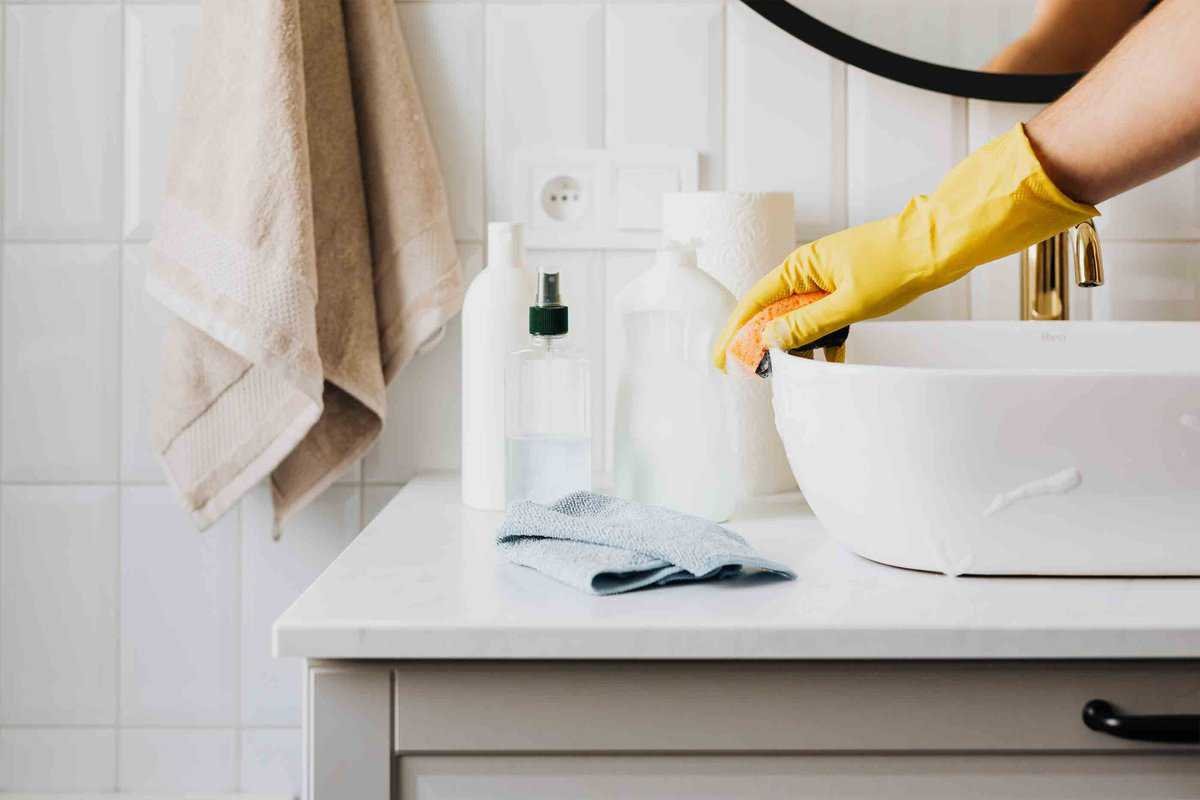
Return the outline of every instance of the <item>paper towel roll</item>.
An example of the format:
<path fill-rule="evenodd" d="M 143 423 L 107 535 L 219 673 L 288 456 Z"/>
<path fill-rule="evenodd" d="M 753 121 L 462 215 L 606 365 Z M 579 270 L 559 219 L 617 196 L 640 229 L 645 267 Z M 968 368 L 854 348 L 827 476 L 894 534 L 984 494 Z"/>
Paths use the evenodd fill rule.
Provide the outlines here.
<path fill-rule="evenodd" d="M 667 240 L 696 243 L 699 266 L 714 277 L 739 298 L 764 274 L 779 264 L 794 248 L 794 202 L 792 193 L 689 192 L 664 194 L 663 233 Z M 736 385 L 742 491 L 748 494 L 763 494 L 796 488 L 783 446 L 775 427 L 769 387 L 764 380 L 733 379 Z"/>

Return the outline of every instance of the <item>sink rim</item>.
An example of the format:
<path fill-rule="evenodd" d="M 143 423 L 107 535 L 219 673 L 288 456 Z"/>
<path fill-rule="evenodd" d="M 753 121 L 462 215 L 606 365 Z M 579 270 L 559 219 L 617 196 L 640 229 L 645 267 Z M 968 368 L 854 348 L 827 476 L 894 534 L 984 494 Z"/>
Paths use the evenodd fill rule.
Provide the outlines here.
<path fill-rule="evenodd" d="M 869 375 L 895 377 L 910 376 L 933 377 L 1115 377 L 1119 376 L 1160 377 L 1200 376 L 1200 351 L 1197 352 L 1195 365 L 1182 365 L 1176 368 L 1094 367 L 1018 367 L 1006 366 L 984 367 L 951 367 L 842 363 L 833 363 L 793 356 L 777 348 L 771 348 L 772 369 L 802 369 L 817 373 L 836 374 L 844 377 Z M 1176 329 L 1200 336 L 1200 321 L 1071 320 L 1062 321 L 972 320 L 874 320 L 853 324 L 850 334 L 851 343 L 858 328 L 874 330 L 917 326 L 946 329 L 948 334 L 955 330 L 989 328 L 1023 333 L 1060 327 L 1096 330 L 1101 329 Z"/>

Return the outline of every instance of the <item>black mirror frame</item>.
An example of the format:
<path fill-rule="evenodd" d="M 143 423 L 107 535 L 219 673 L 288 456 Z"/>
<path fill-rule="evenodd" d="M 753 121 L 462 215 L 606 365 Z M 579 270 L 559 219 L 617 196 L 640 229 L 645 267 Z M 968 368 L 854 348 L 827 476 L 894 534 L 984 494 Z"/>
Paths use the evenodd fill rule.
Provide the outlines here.
<path fill-rule="evenodd" d="M 1046 103 L 1054 101 L 1078 81 L 1082 74 L 999 74 L 954 68 L 912 58 L 876 46 L 839 31 L 794 6 L 787 0 L 740 0 L 749 8 L 779 28 L 831 57 L 882 77 L 936 92 L 970 98 L 1007 102 Z"/>

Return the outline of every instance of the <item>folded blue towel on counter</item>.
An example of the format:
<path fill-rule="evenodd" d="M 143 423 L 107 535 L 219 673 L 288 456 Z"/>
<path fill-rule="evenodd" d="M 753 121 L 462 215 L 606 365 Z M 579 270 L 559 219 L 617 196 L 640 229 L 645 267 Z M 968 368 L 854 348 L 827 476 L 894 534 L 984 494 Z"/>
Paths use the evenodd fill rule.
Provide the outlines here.
<path fill-rule="evenodd" d="M 605 595 L 679 582 L 728 578 L 748 568 L 766 571 L 788 579 L 796 577 L 788 567 L 758 555 L 742 537 L 708 520 L 657 507 L 588 492 L 574 492 L 547 506 L 525 501 L 512 504 L 496 536 L 499 549 L 513 563 L 533 568 L 559 581 L 594 594 Z"/>

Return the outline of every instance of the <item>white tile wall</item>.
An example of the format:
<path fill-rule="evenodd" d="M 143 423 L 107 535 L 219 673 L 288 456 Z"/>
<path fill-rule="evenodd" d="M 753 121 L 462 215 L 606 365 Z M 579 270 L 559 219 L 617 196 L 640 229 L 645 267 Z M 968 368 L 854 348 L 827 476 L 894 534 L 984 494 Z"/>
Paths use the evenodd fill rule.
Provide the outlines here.
<path fill-rule="evenodd" d="M 169 319 L 168 312 L 146 294 L 143 287 L 145 275 L 150 263 L 149 246 L 128 243 L 123 249 L 121 280 L 121 425 L 121 480 L 129 482 L 154 482 L 162 480 L 162 472 L 150 443 L 152 403 L 156 392 L 160 361 L 160 343 Z"/>
<path fill-rule="evenodd" d="M 118 788 L 123 792 L 227 792 L 235 788 L 238 783 L 236 757 L 238 746 L 236 730 L 143 729 L 127 728 L 120 731 L 118 741 Z"/>
<path fill-rule="evenodd" d="M 1104 249 L 1106 285 L 1094 291 L 1093 316 L 1097 319 L 1141 319 L 1200 320 L 1200 242 L 1109 242 Z"/>
<path fill-rule="evenodd" d="M 5 234 L 12 238 L 115 238 L 120 219 L 121 51 L 121 8 L 117 5 L 9 5 L 6 10 L 5 41 Z"/>
<path fill-rule="evenodd" d="M 116 730 L 110 729 L 19 728 L 0 730 L 0 765 L 7 765 L 7 774 L 0 772 L 5 789 L 16 791 L 45 792 L 110 792 L 116 790 Z"/>
<path fill-rule="evenodd" d="M 191 53 L 193 38 L 199 27 L 200 11 L 198 5 L 162 4 L 149 6 L 128 6 L 125 16 L 125 92 L 124 103 L 125 125 L 124 148 L 125 187 L 124 198 L 124 235 L 130 238 L 150 238 L 163 194 L 170 137 L 161 135 L 164 130 L 169 130 L 176 111 L 176 100 L 182 90 Z"/>
<path fill-rule="evenodd" d="M 606 26 L 605 93 L 606 146 L 667 145 L 695 148 L 700 153 L 700 189 L 719 188 L 722 184 L 723 80 L 723 7 L 719 0 L 692 0 L 672 3 L 612 3 L 607 6 Z"/>
<path fill-rule="evenodd" d="M 405 371 L 390 389 L 387 430 L 368 458 L 274 540 L 262 488 L 209 532 L 197 535 L 175 505 L 147 442 L 163 315 L 140 290 L 161 195 L 170 124 L 199 16 L 196 2 L 3 0 L 0 288 L 0 791 L 299 792 L 298 665 L 269 658 L 269 622 L 415 472 L 458 466 L 458 327 Z M 795 192 L 797 235 L 806 239 L 895 210 L 913 193 L 930 190 L 957 158 L 1037 109 L 944 98 L 848 69 L 781 33 L 733 0 L 622 0 L 405 2 L 399 7 L 446 180 L 454 224 L 470 273 L 482 265 L 485 220 L 510 216 L 510 155 L 526 146 L 687 145 L 701 150 L 705 186 Z M 1096 316 L 1200 318 L 1200 170 L 1193 165 L 1104 206 L 1109 286 L 1096 296 Z M 648 252 L 546 252 L 531 253 L 531 264 L 561 267 L 577 341 L 593 360 L 597 467 L 609 460 L 613 384 L 621 354 L 612 298 L 650 259 Z M 1000 317 L 1016 315 L 1016 267 L 999 263 L 903 311 L 903 316 Z"/>
<path fill-rule="evenodd" d="M 1099 205 L 1102 215 L 1097 222 L 1098 232 L 1106 239 L 1135 239 L 1200 240 L 1200 161 L 1188 165 Z"/>
<path fill-rule="evenodd" d="M 238 509 L 225 516 L 203 534 L 198 534 L 167 486 L 133 486 L 123 489 L 121 503 L 121 723 L 127 725 L 233 725 L 236 721 L 236 669 L 238 582 Z"/>
<path fill-rule="evenodd" d="M 845 226 L 846 215 L 845 66 L 791 37 L 740 3 L 728 5 L 727 71 L 727 187 L 736 190 L 792 190 L 795 196 L 798 241 L 807 241 Z"/>
<path fill-rule="evenodd" d="M 7 486 L 0 494 L 0 724 L 37 725 L 112 725 L 116 720 L 117 563 L 118 491 L 114 486 Z"/>
<path fill-rule="evenodd" d="M 600 147 L 604 140 L 604 4 L 575 2 L 559 4 L 488 3 L 487 8 L 486 51 L 486 181 L 490 219 L 512 219 L 514 199 L 507 197 L 513 153 L 522 147 L 554 144 L 566 147 Z"/>
<path fill-rule="evenodd" d="M 3 423 L 2 456 L 4 481 L 112 481 L 116 479 L 119 441 L 115 421 L 118 409 L 118 316 L 118 249 L 116 245 L 81 244 L 9 245 L 3 248 L 2 320 L 0 348 L 3 380 L 0 396 Z"/>
<path fill-rule="evenodd" d="M 333 486 L 289 522 L 279 541 L 271 537 L 273 513 L 268 489 L 262 485 L 243 501 L 241 666 L 241 723 L 248 726 L 299 726 L 301 721 L 300 701 L 303 684 L 303 669 L 299 659 L 274 659 L 271 654 L 271 626 L 276 619 L 358 533 L 362 501 L 360 486 Z"/>
<path fill-rule="evenodd" d="M 403 3 L 398 8 L 416 77 L 423 91 L 423 100 L 442 169 L 457 238 L 464 240 L 480 240 L 484 234 L 483 150 L 484 73 L 483 52 L 483 7 L 476 3 Z"/>
<path fill-rule="evenodd" d="M 299 797 L 302 789 L 301 733 L 299 729 L 247 729 L 242 732 L 241 743 L 242 758 L 241 763 L 240 787 L 243 792 L 286 792 L 291 797 Z"/>

